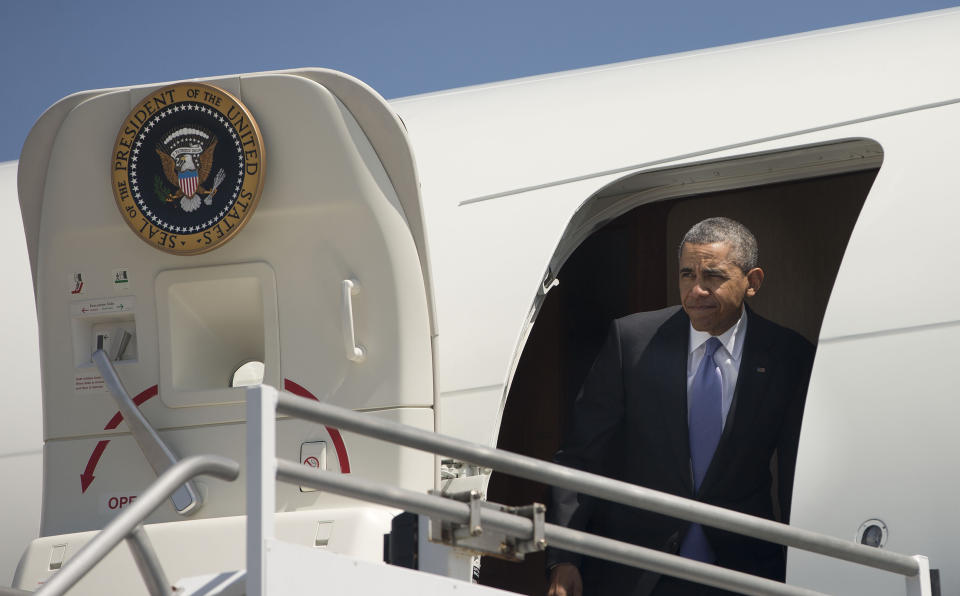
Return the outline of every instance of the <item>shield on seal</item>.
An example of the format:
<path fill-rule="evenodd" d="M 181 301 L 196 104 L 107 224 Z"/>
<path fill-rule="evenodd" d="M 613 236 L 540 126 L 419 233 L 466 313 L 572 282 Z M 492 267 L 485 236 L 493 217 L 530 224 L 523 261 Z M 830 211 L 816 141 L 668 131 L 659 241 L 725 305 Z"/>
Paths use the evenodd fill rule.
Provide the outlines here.
<path fill-rule="evenodd" d="M 191 197 L 196 194 L 198 183 L 198 172 L 195 170 L 191 170 L 178 173 L 178 180 L 180 188 L 186 197 Z"/>

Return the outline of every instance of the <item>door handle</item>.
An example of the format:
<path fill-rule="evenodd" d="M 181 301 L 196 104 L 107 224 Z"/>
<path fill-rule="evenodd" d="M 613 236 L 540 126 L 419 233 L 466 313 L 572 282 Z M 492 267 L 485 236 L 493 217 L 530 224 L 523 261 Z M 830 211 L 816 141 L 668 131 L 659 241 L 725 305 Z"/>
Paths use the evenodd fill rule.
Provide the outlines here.
<path fill-rule="evenodd" d="M 176 458 L 132 400 L 107 355 L 101 348 L 93 353 L 93 360 L 97 367 L 118 407 L 133 437 L 153 470 L 158 477 L 177 462 Z M 189 481 L 182 485 L 170 497 L 176 511 L 182 515 L 189 515 L 198 509 L 201 504 L 200 494 L 193 482 Z"/>
<path fill-rule="evenodd" d="M 366 357 L 366 352 L 365 348 L 356 342 L 352 297 L 358 294 L 360 290 L 359 282 L 350 278 L 342 281 L 342 319 L 343 339 L 347 358 L 351 361 L 359 364 L 365 361 Z"/>

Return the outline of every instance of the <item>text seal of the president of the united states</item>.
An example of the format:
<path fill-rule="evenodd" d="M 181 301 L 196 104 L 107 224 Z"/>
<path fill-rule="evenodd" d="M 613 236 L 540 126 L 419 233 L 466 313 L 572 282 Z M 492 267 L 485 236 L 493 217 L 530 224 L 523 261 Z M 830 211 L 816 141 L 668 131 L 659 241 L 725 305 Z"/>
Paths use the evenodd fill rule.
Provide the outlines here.
<path fill-rule="evenodd" d="M 232 238 L 250 219 L 260 198 L 264 180 L 264 155 L 262 137 L 253 116 L 239 100 L 223 89 L 204 83 L 179 83 L 150 92 L 134 107 L 121 125 L 111 159 L 111 182 L 116 203 L 125 221 L 142 240 L 163 251 L 181 255 L 199 254 L 216 248 Z"/>

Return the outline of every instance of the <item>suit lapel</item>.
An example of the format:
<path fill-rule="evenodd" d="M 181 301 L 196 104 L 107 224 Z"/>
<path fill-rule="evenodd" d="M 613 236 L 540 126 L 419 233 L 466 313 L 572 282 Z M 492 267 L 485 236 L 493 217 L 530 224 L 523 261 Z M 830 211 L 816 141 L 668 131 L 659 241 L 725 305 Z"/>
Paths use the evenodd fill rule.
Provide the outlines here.
<path fill-rule="evenodd" d="M 680 310 L 663 324 L 655 339 L 660 345 L 654 348 L 656 354 L 663 354 L 662 367 L 656 374 L 664 385 L 654 393 L 658 398 L 659 406 L 662 415 L 657 418 L 664 421 L 668 444 L 671 452 L 670 456 L 675 460 L 673 468 L 678 471 L 687 490 L 692 494 L 693 490 L 690 462 L 686 377 L 687 356 L 689 336 L 689 320 L 684 312 Z"/>
<path fill-rule="evenodd" d="M 770 350 L 768 349 L 770 338 L 764 321 L 747 309 L 748 319 L 747 332 L 732 403 L 719 443 L 700 489 L 700 494 L 705 494 L 722 476 L 723 470 L 729 465 L 736 451 L 736 447 L 752 430 L 768 383 L 770 364 L 769 360 Z"/>

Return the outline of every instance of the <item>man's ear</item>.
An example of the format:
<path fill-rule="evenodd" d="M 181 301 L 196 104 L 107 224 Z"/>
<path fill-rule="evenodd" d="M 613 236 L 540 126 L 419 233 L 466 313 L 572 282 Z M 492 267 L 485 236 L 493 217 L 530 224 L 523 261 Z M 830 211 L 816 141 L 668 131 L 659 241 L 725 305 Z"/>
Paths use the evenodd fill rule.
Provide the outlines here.
<path fill-rule="evenodd" d="M 751 297 L 755 296 L 762 284 L 764 277 L 764 271 L 758 267 L 750 270 L 746 273 L 748 284 L 746 292 L 746 296 Z"/>

